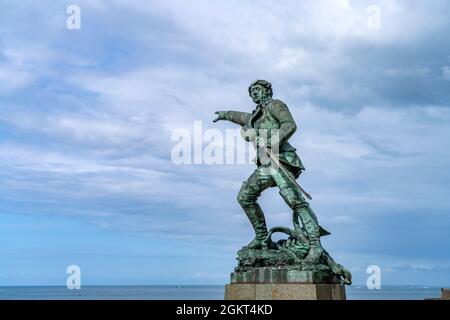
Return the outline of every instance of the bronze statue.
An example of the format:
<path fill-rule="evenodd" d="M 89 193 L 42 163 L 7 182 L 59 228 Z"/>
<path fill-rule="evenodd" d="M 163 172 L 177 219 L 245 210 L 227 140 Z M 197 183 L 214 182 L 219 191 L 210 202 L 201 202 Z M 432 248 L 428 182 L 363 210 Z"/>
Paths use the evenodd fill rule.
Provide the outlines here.
<path fill-rule="evenodd" d="M 341 278 L 341 282 L 349 284 L 351 280 L 351 274 L 340 265 L 335 263 L 321 245 L 320 237 L 330 234 L 320 226 L 316 216 L 304 197 L 311 198 L 309 194 L 300 187 L 296 180 L 305 169 L 293 146 L 287 141 L 295 133 L 297 126 L 286 104 L 277 99 L 273 99 L 272 84 L 264 80 L 256 80 L 249 87 L 248 92 L 256 106 L 252 113 L 233 111 L 216 111 L 217 117 L 214 121 L 225 120 L 241 125 L 246 140 L 252 142 L 257 149 L 256 169 L 243 184 L 238 194 L 237 199 L 251 223 L 255 232 L 255 238 L 238 253 L 239 265 L 236 270 L 238 272 L 257 267 L 277 266 L 298 267 L 302 269 L 315 269 L 322 265 L 329 269 L 330 274 Z M 293 212 L 293 229 L 282 227 L 275 227 L 268 231 L 263 211 L 257 202 L 258 198 L 265 189 L 276 186 L 279 188 L 279 193 Z M 275 232 L 281 232 L 287 234 L 290 238 L 273 243 L 270 236 Z"/>

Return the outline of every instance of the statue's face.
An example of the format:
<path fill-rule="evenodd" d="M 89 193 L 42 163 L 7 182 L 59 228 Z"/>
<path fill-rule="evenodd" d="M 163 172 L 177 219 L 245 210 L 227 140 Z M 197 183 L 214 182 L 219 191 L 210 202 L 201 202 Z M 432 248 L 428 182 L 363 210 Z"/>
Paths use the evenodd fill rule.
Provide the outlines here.
<path fill-rule="evenodd" d="M 257 104 L 258 104 L 264 100 L 267 96 L 266 89 L 262 86 L 258 84 L 254 85 L 250 88 L 250 95 L 253 101 Z"/>

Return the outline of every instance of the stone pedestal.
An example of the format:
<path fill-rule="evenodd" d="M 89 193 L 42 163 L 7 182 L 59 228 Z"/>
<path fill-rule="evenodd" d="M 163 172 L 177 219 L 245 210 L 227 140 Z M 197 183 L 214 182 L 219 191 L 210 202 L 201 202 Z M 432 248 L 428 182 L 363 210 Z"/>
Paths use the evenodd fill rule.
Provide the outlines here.
<path fill-rule="evenodd" d="M 345 289 L 344 285 L 336 284 L 240 284 L 235 283 L 225 285 L 225 300 L 346 300 Z"/>
<path fill-rule="evenodd" d="M 231 273 L 231 283 L 225 286 L 225 300 L 346 300 L 345 285 L 339 284 L 339 280 L 335 276 L 329 273 L 317 270 L 313 271 L 289 269 L 283 268 L 264 268 L 256 268 L 245 272 L 235 273 Z"/>
<path fill-rule="evenodd" d="M 339 280 L 336 276 L 329 272 L 319 271 L 300 270 L 280 268 L 260 267 L 262 268 L 257 268 L 243 272 L 233 272 L 231 275 L 231 279 L 230 283 L 248 283 L 271 284 L 282 284 L 286 283 L 297 284 L 321 284 L 325 283 L 332 284 L 339 283 Z"/>

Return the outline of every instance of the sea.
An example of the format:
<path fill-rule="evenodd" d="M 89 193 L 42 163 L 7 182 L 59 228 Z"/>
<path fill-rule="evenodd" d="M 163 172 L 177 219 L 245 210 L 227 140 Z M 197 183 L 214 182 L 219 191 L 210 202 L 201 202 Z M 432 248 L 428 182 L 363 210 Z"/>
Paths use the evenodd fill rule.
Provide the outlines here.
<path fill-rule="evenodd" d="M 66 287 L 60 286 L 8 286 L 0 287 L 0 300 L 223 300 L 224 296 L 224 285 L 165 285 L 163 286 L 84 286 L 79 289 L 74 289 L 70 290 Z M 422 300 L 432 298 L 436 299 L 440 297 L 440 287 L 424 286 L 385 286 L 380 289 L 374 289 L 370 290 L 365 286 L 359 286 L 354 285 L 346 287 L 347 300 Z"/>

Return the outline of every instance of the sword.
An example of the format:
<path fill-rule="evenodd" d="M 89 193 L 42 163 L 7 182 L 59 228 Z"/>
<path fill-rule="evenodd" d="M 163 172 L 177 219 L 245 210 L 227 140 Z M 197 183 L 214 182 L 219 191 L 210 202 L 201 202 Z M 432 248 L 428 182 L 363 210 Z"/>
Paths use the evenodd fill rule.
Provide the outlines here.
<path fill-rule="evenodd" d="M 312 199 L 311 195 L 302 188 L 295 179 L 296 178 L 292 176 L 292 173 L 287 170 L 281 163 L 278 157 L 273 153 L 271 149 L 261 146 L 263 149 L 275 163 L 276 165 L 290 180 L 301 192 L 308 200 L 312 200 Z"/>
<path fill-rule="evenodd" d="M 282 172 L 286 174 L 286 175 L 290 180 L 303 194 L 308 200 L 312 200 L 312 199 L 311 195 L 304 190 L 297 182 L 290 172 L 285 168 L 283 166 L 279 160 L 279 158 L 271 151 L 273 150 L 263 147 L 262 147 L 267 153 L 269 156 L 275 163 Z M 330 232 L 325 229 L 321 226 L 319 224 L 319 230 L 320 236 L 325 236 L 330 235 Z M 295 227 L 295 223 L 294 221 L 294 225 Z"/>

